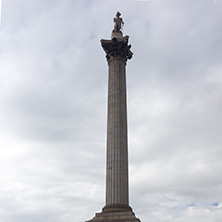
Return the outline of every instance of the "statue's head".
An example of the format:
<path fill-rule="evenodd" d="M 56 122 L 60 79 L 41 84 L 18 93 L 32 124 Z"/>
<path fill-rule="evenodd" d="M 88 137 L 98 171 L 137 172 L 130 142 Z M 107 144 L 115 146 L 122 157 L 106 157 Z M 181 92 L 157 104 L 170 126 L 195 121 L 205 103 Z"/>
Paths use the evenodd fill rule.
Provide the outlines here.
<path fill-rule="evenodd" d="M 116 13 L 116 17 L 119 17 L 121 14 L 119 11 Z"/>

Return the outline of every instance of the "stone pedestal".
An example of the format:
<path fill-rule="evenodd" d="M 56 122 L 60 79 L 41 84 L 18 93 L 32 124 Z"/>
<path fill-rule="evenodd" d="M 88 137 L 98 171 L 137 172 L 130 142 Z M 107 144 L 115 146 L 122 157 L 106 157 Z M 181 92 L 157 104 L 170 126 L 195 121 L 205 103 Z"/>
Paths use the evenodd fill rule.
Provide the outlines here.
<path fill-rule="evenodd" d="M 115 38 L 118 39 L 122 39 L 123 37 L 123 35 L 121 31 L 117 31 L 116 33 L 116 31 L 112 31 L 111 38 L 111 39 Z"/>
<path fill-rule="evenodd" d="M 125 205 L 119 206 L 121 205 L 117 206 L 116 205 L 116 209 L 113 205 L 110 209 L 109 206 L 104 207 L 102 212 L 100 213 L 96 213 L 96 216 L 91 220 L 87 222 L 140 222 L 140 220 L 139 219 L 135 217 L 135 215 L 132 211 L 132 210 L 128 205 L 124 206 Z"/>

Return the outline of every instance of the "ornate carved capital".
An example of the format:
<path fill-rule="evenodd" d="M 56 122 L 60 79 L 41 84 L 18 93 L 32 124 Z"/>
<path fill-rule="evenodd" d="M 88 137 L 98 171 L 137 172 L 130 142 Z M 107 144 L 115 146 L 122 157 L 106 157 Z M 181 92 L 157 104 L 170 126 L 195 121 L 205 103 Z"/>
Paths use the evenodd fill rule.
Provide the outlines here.
<path fill-rule="evenodd" d="M 125 59 L 123 60 L 127 61 L 127 59 L 131 59 L 133 54 L 131 50 L 130 51 L 131 45 L 128 45 L 128 36 L 126 36 L 126 37 L 118 39 L 116 38 L 111 39 L 113 40 L 101 40 L 101 44 L 103 48 L 106 53 L 106 54 L 107 61 L 111 61 L 109 60 L 116 57 L 120 58 Z"/>

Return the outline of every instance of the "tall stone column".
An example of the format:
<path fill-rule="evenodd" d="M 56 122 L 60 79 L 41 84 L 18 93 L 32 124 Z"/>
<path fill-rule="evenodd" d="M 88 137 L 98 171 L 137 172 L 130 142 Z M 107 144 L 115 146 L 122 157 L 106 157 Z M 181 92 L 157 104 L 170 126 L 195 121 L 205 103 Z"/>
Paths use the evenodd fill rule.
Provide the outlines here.
<path fill-rule="evenodd" d="M 111 43 L 101 42 L 104 49 L 108 51 L 107 55 L 109 68 L 108 97 L 108 108 L 107 131 L 107 140 L 106 183 L 106 206 L 116 205 L 120 204 L 129 205 L 128 182 L 128 155 L 127 132 L 127 114 L 126 91 L 126 71 L 125 73 L 126 59 L 127 61 L 126 55 L 121 55 L 121 53 L 116 53 L 118 47 L 115 47 L 115 45 L 127 47 L 127 39 L 119 43 L 117 39 L 113 39 Z"/>
<path fill-rule="evenodd" d="M 136 218 L 129 204 L 128 174 L 128 149 L 127 126 L 127 113 L 126 90 L 126 63 L 128 59 L 131 59 L 133 54 L 130 49 L 131 45 L 128 45 L 128 36 L 123 37 L 123 35 L 120 29 L 123 22 L 118 11 L 117 15 L 114 19 L 115 25 L 112 33 L 111 40 L 101 40 L 102 46 L 105 52 L 109 67 L 108 90 L 108 106 L 107 129 L 107 148 L 106 171 L 106 204 L 101 213 L 96 213 L 96 216 L 89 222 L 140 222 L 139 218 Z"/>

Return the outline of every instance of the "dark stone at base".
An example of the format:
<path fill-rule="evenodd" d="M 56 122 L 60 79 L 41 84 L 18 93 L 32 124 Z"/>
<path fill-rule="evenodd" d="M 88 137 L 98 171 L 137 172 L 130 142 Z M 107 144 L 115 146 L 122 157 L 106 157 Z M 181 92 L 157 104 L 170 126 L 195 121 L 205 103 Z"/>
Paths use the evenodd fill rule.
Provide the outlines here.
<path fill-rule="evenodd" d="M 114 205 L 106 205 L 103 209 L 101 213 L 96 213 L 96 216 L 92 219 L 86 222 L 142 222 L 137 218 L 136 218 L 134 213 L 133 212 L 131 207 L 127 205 L 123 204 L 116 204 Z"/>

